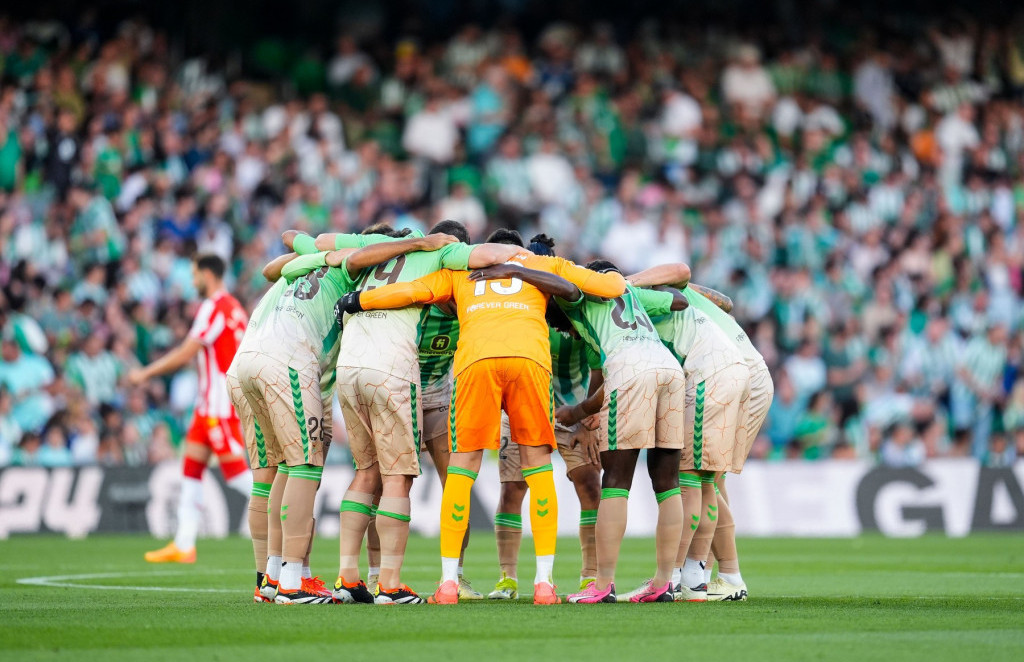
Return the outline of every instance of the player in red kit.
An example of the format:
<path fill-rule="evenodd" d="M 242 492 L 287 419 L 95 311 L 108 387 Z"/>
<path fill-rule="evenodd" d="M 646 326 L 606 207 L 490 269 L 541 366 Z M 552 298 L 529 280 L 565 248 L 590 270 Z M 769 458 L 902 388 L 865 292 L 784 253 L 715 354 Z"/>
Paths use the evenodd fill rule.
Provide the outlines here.
<path fill-rule="evenodd" d="M 193 276 L 196 290 L 204 298 L 188 335 L 182 343 L 153 363 L 129 373 L 128 382 L 136 386 L 151 378 L 177 371 L 187 365 L 194 357 L 198 357 L 198 396 L 192 423 L 186 437 L 177 530 L 174 540 L 163 548 L 144 554 L 147 561 L 157 563 L 166 562 L 193 563 L 196 558 L 195 546 L 202 509 L 202 476 L 212 453 L 217 455 L 221 470 L 227 484 L 248 497 L 252 486 L 252 477 L 246 460 L 239 420 L 230 400 L 225 374 L 234 357 L 247 325 L 247 315 L 240 303 L 224 289 L 225 262 L 217 255 L 198 255 L 193 262 Z"/>

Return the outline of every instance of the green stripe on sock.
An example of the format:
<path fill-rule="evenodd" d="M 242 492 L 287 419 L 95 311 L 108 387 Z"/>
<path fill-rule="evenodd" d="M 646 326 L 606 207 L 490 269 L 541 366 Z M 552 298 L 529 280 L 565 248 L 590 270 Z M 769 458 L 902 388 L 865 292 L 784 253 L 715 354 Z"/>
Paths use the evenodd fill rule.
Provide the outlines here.
<path fill-rule="evenodd" d="M 700 488 L 701 484 L 700 477 L 693 474 L 681 472 L 679 475 L 679 480 L 680 486 L 685 487 Z"/>
<path fill-rule="evenodd" d="M 294 410 L 300 433 L 304 459 L 305 464 L 309 462 L 309 441 L 302 396 L 301 387 L 297 371 L 289 366 L 290 387 L 293 399 Z"/>
<path fill-rule="evenodd" d="M 254 482 L 252 488 L 251 492 L 251 496 L 256 497 L 269 497 L 270 494 L 271 484 L 265 483 L 258 483 Z"/>
<path fill-rule="evenodd" d="M 617 390 L 613 390 L 610 396 L 608 420 L 608 438 L 609 450 L 617 450 Z"/>
<path fill-rule="evenodd" d="M 602 488 L 601 495 L 601 499 L 614 498 L 628 498 L 630 490 L 618 488 Z"/>
<path fill-rule="evenodd" d="M 697 386 L 696 391 L 694 427 L 694 442 L 693 447 L 694 469 L 700 470 L 702 465 L 703 443 L 704 412 L 705 408 L 705 395 L 706 381 L 701 381 Z"/>
<path fill-rule="evenodd" d="M 524 478 L 540 473 L 545 472 L 553 472 L 552 464 L 548 462 L 548 464 L 536 467 L 530 468 L 523 468 L 522 473 Z"/>
<path fill-rule="evenodd" d="M 474 481 L 478 478 L 478 473 L 471 470 L 455 466 L 448 466 L 448 475 L 453 474 L 462 475 L 468 477 Z"/>
<path fill-rule="evenodd" d="M 289 472 L 289 478 L 299 478 L 319 482 L 322 477 L 323 467 L 314 466 L 314 465 L 305 464 L 290 467 Z"/>
<path fill-rule="evenodd" d="M 405 522 L 409 522 L 412 518 L 408 515 L 381 510 L 378 509 L 377 514 L 379 516 L 383 516 L 391 518 L 397 520 Z"/>
<path fill-rule="evenodd" d="M 375 517 L 378 513 L 379 507 L 378 505 L 372 505 L 370 508 L 370 515 L 371 517 Z"/>
<path fill-rule="evenodd" d="M 720 495 L 721 494 L 718 486 L 716 485 L 715 484 L 714 490 L 716 495 Z"/>
<path fill-rule="evenodd" d="M 579 522 L 580 526 L 596 525 L 598 510 L 581 510 Z"/>
<path fill-rule="evenodd" d="M 340 512 L 355 512 L 364 514 L 371 517 L 371 509 L 369 505 L 357 502 L 346 500 L 342 500 L 340 507 Z"/>
<path fill-rule="evenodd" d="M 656 499 L 658 504 L 660 504 L 666 500 L 674 496 L 680 495 L 681 491 L 679 487 L 676 487 L 656 494 Z"/>
<path fill-rule="evenodd" d="M 522 530 L 522 518 L 521 514 L 511 513 L 496 513 L 494 521 L 495 526 L 501 526 L 507 528 L 517 529 Z"/>
<path fill-rule="evenodd" d="M 706 474 L 701 476 L 701 482 L 705 484 L 713 484 L 715 479 L 714 474 Z"/>
<path fill-rule="evenodd" d="M 289 475 L 290 470 L 288 466 L 284 464 L 282 464 L 278 466 L 278 473 L 286 476 Z"/>

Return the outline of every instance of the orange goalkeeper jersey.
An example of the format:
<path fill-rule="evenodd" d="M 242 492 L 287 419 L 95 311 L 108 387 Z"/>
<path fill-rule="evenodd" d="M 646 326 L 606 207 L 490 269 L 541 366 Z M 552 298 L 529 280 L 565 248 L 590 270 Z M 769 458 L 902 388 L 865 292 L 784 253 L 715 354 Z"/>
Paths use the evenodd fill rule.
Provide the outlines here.
<path fill-rule="evenodd" d="M 550 371 L 551 365 L 549 334 L 545 317 L 548 295 L 516 278 L 488 281 L 471 281 L 468 272 L 444 269 L 407 283 L 398 283 L 363 292 L 360 297 L 360 303 L 364 310 L 401 308 L 409 305 L 437 303 L 454 299 L 457 305 L 460 335 L 454 358 L 454 371 L 457 375 L 474 362 L 485 358 L 508 357 L 522 357 L 531 359 Z M 523 253 L 510 260 L 525 267 L 559 275 L 579 287 L 585 294 L 605 298 L 616 298 L 625 292 L 625 281 L 619 273 L 599 273 L 585 269 L 565 259 Z"/>

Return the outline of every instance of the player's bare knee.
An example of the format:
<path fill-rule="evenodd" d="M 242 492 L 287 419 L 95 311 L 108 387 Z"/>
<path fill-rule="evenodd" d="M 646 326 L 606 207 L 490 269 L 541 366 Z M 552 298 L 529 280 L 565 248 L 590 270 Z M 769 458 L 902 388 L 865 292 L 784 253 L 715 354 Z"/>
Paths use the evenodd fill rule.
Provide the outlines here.
<path fill-rule="evenodd" d="M 381 478 L 377 466 L 375 465 L 369 469 L 357 469 L 349 489 L 356 492 L 371 494 L 379 494 L 382 487 Z"/>
<path fill-rule="evenodd" d="M 601 486 L 601 474 L 599 469 L 591 466 L 578 467 L 567 475 L 573 484 L 581 505 L 581 509 L 588 510 L 597 508 L 600 500 Z"/>
<path fill-rule="evenodd" d="M 639 450 L 619 450 L 603 452 L 601 457 L 604 473 L 602 477 L 602 488 L 630 490 L 637 460 L 639 456 Z"/>
<path fill-rule="evenodd" d="M 681 451 L 672 449 L 649 449 L 647 458 L 648 472 L 655 492 L 662 492 L 679 486 L 678 470 Z"/>
<path fill-rule="evenodd" d="M 498 512 L 506 513 L 511 512 L 521 512 L 523 502 L 527 493 L 528 487 L 524 481 L 502 483 L 498 508 Z"/>

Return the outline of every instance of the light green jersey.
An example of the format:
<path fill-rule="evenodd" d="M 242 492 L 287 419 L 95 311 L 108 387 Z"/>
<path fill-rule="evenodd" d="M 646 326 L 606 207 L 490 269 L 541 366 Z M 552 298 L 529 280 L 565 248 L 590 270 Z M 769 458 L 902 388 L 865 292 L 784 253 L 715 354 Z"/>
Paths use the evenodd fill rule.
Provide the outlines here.
<path fill-rule="evenodd" d="M 404 309 L 367 311 L 350 316 L 347 320 L 337 367 L 371 369 L 381 371 L 417 384 L 420 382 L 419 349 L 423 321 L 430 307 L 408 307 Z M 367 290 L 398 282 L 409 282 L 442 269 L 466 270 L 473 246 L 454 242 L 436 251 L 410 253 L 363 271 L 355 285 L 358 290 Z"/>
<path fill-rule="evenodd" d="M 763 358 L 750 340 L 746 333 L 734 318 L 716 305 L 709 299 L 703 295 L 689 288 L 684 288 L 682 292 L 691 307 L 704 313 L 734 343 L 746 362 L 750 364 L 763 362 Z"/>
<path fill-rule="evenodd" d="M 606 299 L 585 296 L 576 302 L 566 303 L 556 299 L 582 338 L 600 358 L 607 390 L 615 390 L 641 373 L 655 369 L 679 369 L 679 364 L 665 349 L 658 334 L 639 297 L 645 295 L 634 287 L 627 285 L 627 290 L 621 297 Z M 660 297 L 662 308 L 654 307 L 655 312 L 665 313 L 671 305 L 672 296 L 667 294 L 667 306 L 665 297 Z"/>
<path fill-rule="evenodd" d="M 436 306 L 429 306 L 421 328 L 419 347 L 419 359 L 422 390 L 442 388 L 451 381 L 454 352 L 458 343 L 459 329 L 458 317 L 449 315 Z"/>
<path fill-rule="evenodd" d="M 322 374 L 334 370 L 339 348 L 340 331 L 334 312 L 335 304 L 340 297 L 355 289 L 344 262 L 340 268 L 322 266 L 294 279 L 289 283 L 282 277 L 263 298 L 250 319 L 250 333 L 261 340 L 259 351 L 275 354 L 291 352 L 295 339 L 300 346 L 316 353 Z"/>
<path fill-rule="evenodd" d="M 669 311 L 666 315 L 656 296 L 668 296 L 671 300 L 672 294 L 665 292 L 646 291 L 643 297 L 648 310 L 652 312 L 652 321 L 661 340 L 684 370 L 688 379 L 692 378 L 697 382 L 702 381 L 719 371 L 731 365 L 745 363 L 736 345 L 702 312 L 694 307 L 689 307 L 681 311 Z"/>

